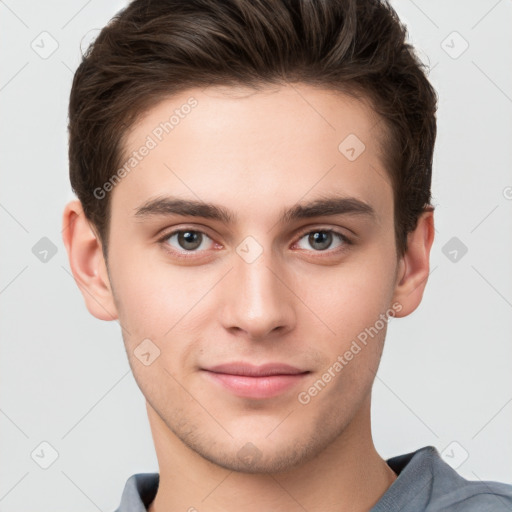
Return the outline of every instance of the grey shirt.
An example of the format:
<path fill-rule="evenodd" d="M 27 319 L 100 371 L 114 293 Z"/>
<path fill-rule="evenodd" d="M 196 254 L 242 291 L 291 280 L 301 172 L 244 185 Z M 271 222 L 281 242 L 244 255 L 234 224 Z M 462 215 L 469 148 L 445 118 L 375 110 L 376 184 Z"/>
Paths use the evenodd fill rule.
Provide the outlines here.
<path fill-rule="evenodd" d="M 512 485 L 489 481 L 471 481 L 463 478 L 443 460 L 435 447 L 427 446 L 414 452 L 389 458 L 386 462 L 398 476 L 370 512 L 439 512 L 443 511 L 466 512 L 512 512 Z M 159 480 L 159 473 L 139 473 L 128 478 L 123 491 L 120 505 L 115 512 L 146 512 L 148 506 L 156 496 Z"/>

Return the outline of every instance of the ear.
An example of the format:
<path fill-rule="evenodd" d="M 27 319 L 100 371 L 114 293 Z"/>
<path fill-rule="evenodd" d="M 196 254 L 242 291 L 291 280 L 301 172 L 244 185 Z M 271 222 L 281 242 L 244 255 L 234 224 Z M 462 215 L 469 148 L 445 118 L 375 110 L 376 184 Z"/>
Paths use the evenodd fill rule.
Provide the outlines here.
<path fill-rule="evenodd" d="M 103 255 L 101 242 L 86 218 L 80 201 L 74 200 L 67 204 L 63 213 L 62 224 L 63 229 L 62 233 L 63 241 L 67 251 L 71 270 L 75 280 L 84 298 L 88 311 L 97 318 L 103 320 L 115 320 L 118 316 L 107 270 Z"/>
<path fill-rule="evenodd" d="M 433 209 L 423 212 L 419 218 L 416 229 L 408 235 L 408 247 L 406 252 L 399 263 L 393 301 L 399 302 L 402 306 L 402 309 L 396 313 L 395 317 L 405 317 L 414 311 L 419 305 L 422 299 L 424 290 L 428 280 L 430 264 L 429 265 L 430 252 L 434 238 L 434 228 Z"/>

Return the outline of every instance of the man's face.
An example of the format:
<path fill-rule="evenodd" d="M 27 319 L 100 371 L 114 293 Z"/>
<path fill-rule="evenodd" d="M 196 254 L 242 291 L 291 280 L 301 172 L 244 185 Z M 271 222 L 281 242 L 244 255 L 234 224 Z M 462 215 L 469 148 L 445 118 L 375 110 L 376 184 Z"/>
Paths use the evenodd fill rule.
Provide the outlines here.
<path fill-rule="evenodd" d="M 109 274 L 127 353 L 134 376 L 148 403 L 150 419 L 167 440 L 178 438 L 203 457 L 229 469 L 252 472 L 284 470 L 312 457 L 349 430 L 368 421 L 370 391 L 380 359 L 386 330 L 382 314 L 393 310 L 397 265 L 393 220 L 393 193 L 379 148 L 382 126 L 369 108 L 343 95 L 302 85 L 254 91 L 242 89 L 193 89 L 167 100 L 150 110 L 131 132 L 125 147 L 127 155 L 147 144 L 151 149 L 113 190 L 109 248 Z M 149 202 L 167 198 L 213 203 L 231 214 L 232 220 L 154 212 Z M 250 365 L 287 364 L 301 372 L 296 376 L 237 377 L 211 371 L 217 365 L 242 362 Z M 366 211 L 352 209 L 330 216 L 328 211 L 282 219 L 282 212 L 328 198 L 351 198 L 369 206 Z M 167 134 L 160 125 L 193 96 L 198 104 L 180 110 L 179 120 Z"/>

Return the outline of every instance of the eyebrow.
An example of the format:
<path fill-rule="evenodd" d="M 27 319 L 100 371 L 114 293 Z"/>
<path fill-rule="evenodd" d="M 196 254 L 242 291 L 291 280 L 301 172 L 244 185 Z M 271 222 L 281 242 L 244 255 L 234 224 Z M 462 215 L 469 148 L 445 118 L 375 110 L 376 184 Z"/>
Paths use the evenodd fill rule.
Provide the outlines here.
<path fill-rule="evenodd" d="M 229 225 L 236 223 L 236 215 L 223 206 L 205 202 L 174 197 L 158 197 L 148 201 L 136 209 L 134 216 L 141 219 L 156 216 L 166 216 L 173 215 L 199 217 L 219 221 Z M 359 199 L 352 197 L 329 196 L 316 199 L 307 203 L 297 204 L 288 209 L 283 210 L 277 222 L 286 223 L 296 220 L 318 217 L 340 215 L 352 215 L 363 216 L 375 220 L 377 216 L 373 206 Z"/>

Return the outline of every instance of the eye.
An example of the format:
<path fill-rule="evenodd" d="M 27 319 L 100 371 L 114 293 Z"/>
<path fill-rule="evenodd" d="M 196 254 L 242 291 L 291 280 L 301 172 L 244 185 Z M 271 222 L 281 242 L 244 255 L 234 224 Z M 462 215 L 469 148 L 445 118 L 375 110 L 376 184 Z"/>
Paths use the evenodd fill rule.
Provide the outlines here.
<path fill-rule="evenodd" d="M 346 249 L 346 246 L 352 244 L 351 240 L 343 234 L 332 229 L 317 229 L 315 230 L 304 233 L 297 243 L 301 249 L 309 249 L 306 247 L 300 247 L 300 241 L 306 238 L 306 243 L 315 249 L 315 252 L 323 252 L 330 248 L 336 238 L 341 242 L 338 246 L 334 248 L 334 252 Z"/>
<path fill-rule="evenodd" d="M 177 257 L 185 258 L 194 257 L 194 253 L 206 251 L 216 246 L 215 242 L 204 232 L 196 229 L 191 229 L 183 228 L 166 233 L 158 240 L 167 250 Z M 332 229 L 315 229 L 303 233 L 298 241 L 293 245 L 305 250 L 311 250 L 307 247 L 302 246 L 301 242 L 304 240 L 314 249 L 314 252 L 332 252 L 336 253 L 346 250 L 348 245 L 352 245 L 352 241 L 345 235 Z M 339 244 L 330 251 L 326 250 L 332 248 L 333 243 L 337 239 Z"/>
<path fill-rule="evenodd" d="M 210 246 L 213 241 L 202 231 L 190 229 L 182 229 L 180 230 L 176 230 L 166 234 L 159 240 L 162 244 L 173 247 L 173 252 L 181 253 L 192 252 L 199 252 L 198 249 L 206 250 L 208 245 L 207 241 L 210 240 Z M 176 245 L 172 244 L 173 240 Z"/>

